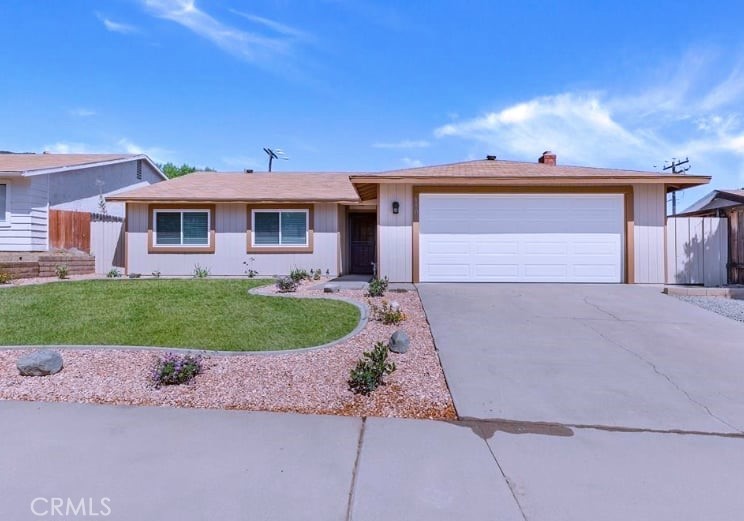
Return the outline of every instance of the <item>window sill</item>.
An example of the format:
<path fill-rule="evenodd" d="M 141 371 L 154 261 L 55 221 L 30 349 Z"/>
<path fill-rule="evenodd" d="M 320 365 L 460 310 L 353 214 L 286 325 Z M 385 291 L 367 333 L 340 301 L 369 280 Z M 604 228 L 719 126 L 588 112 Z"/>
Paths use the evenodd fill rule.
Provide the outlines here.
<path fill-rule="evenodd" d="M 170 247 L 149 245 L 148 249 L 148 253 L 153 254 L 153 253 L 160 254 L 182 254 L 186 253 L 197 254 L 199 253 L 204 254 L 215 254 L 215 246 L 178 246 Z"/>
<path fill-rule="evenodd" d="M 311 244 L 307 246 L 248 246 L 247 253 L 285 254 L 300 253 L 313 253 L 313 248 Z"/>

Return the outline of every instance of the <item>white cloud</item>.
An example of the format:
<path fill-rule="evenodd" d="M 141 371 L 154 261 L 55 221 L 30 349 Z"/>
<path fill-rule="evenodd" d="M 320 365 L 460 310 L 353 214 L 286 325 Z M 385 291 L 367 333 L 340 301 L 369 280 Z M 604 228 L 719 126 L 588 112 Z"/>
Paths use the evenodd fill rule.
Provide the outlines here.
<path fill-rule="evenodd" d="M 90 145 L 84 143 L 59 141 L 55 143 L 46 145 L 43 148 L 44 151 L 51 153 L 67 154 L 86 153 L 92 153 L 93 151 Z"/>
<path fill-rule="evenodd" d="M 105 28 L 110 32 L 114 32 L 122 34 L 128 34 L 133 33 L 138 31 L 138 28 L 132 25 L 126 24 L 127 23 L 116 22 L 110 19 L 99 13 L 96 13 L 97 18 L 101 21 Z"/>
<path fill-rule="evenodd" d="M 423 167 L 423 162 L 420 160 L 407 157 L 402 157 L 401 161 L 406 167 L 411 168 Z"/>
<path fill-rule="evenodd" d="M 144 154 L 148 156 L 156 162 L 164 162 L 172 159 L 172 151 L 159 147 L 142 147 L 126 138 L 121 138 L 115 142 L 94 144 L 78 142 L 64 141 L 60 141 L 50 144 L 44 145 L 43 150 L 52 153 L 69 154 L 92 153 L 113 153 Z"/>
<path fill-rule="evenodd" d="M 231 26 L 220 21 L 198 7 L 195 0 L 142 0 L 145 6 L 156 16 L 179 24 L 211 42 L 223 50 L 249 62 L 267 62 L 272 58 L 278 55 L 288 55 L 291 50 L 291 38 L 287 38 L 285 33 L 280 32 L 281 36 L 267 37 Z M 291 30 L 288 27 L 266 19 L 260 19 L 256 17 L 253 21 L 267 25 L 273 24 L 276 32 L 280 26 L 285 30 Z"/>
<path fill-rule="evenodd" d="M 90 117 L 96 115 L 96 111 L 83 107 L 79 107 L 68 110 L 68 112 L 71 116 L 80 117 Z"/>
<path fill-rule="evenodd" d="M 274 20 L 233 9 L 228 10 L 234 14 L 266 28 L 274 32 L 300 40 L 310 40 L 313 38 L 308 33 Z"/>
<path fill-rule="evenodd" d="M 470 118 L 444 124 L 433 132 L 439 139 L 457 137 L 482 145 L 485 150 L 505 158 L 534 161 L 542 151 L 550 149 L 557 153 L 559 163 L 633 168 L 650 170 L 673 157 L 689 157 L 693 166 L 691 173 L 715 174 L 714 185 L 739 186 L 744 180 L 744 110 L 740 102 L 744 89 L 744 69 L 737 66 L 721 75 L 720 66 L 708 53 L 691 53 L 681 61 L 680 69 L 686 70 L 687 74 L 669 74 L 656 83 L 637 88 L 631 93 L 608 91 L 576 91 L 543 96 L 519 102 Z"/>
<path fill-rule="evenodd" d="M 426 148 L 430 146 L 430 142 L 423 140 L 404 140 L 397 142 L 380 142 L 372 144 L 372 148 L 387 149 L 407 149 Z"/>

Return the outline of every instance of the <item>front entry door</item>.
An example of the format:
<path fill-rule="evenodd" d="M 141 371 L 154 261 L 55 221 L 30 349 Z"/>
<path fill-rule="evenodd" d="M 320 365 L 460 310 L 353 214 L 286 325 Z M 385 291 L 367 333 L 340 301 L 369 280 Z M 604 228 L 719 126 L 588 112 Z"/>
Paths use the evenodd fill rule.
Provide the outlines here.
<path fill-rule="evenodd" d="M 350 260 L 350 272 L 354 274 L 372 274 L 376 253 L 376 214 L 372 213 L 349 213 Z"/>

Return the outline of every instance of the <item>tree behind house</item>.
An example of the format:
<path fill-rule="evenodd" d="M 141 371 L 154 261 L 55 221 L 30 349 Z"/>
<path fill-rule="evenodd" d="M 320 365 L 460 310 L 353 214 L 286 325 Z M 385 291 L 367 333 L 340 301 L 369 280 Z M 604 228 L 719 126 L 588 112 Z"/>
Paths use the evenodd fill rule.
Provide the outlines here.
<path fill-rule="evenodd" d="M 173 178 L 178 177 L 198 171 L 216 171 L 209 167 L 199 168 L 185 163 L 179 166 L 171 162 L 157 165 L 164 174 L 169 178 Z"/>

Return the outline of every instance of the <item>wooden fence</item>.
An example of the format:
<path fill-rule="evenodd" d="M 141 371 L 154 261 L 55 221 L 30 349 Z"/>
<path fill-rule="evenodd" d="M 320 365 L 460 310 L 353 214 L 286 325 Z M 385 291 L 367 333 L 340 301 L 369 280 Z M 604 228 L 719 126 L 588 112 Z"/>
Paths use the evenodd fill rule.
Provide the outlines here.
<path fill-rule="evenodd" d="M 678 217 L 667 219 L 667 283 L 676 284 L 701 284 L 707 286 L 718 286 L 727 284 L 728 240 L 728 222 L 727 218 L 707 217 Z"/>
<path fill-rule="evenodd" d="M 90 252 L 90 230 L 91 214 L 83 212 L 68 211 L 60 210 L 49 210 L 49 240 L 51 249 L 61 249 L 68 250 L 74 248 L 87 253 Z"/>
<path fill-rule="evenodd" d="M 74 248 L 89 254 L 95 257 L 95 273 L 106 273 L 113 267 L 122 268 L 124 264 L 124 221 L 122 217 L 93 213 L 58 210 L 49 210 L 49 228 L 50 248 L 68 250 Z"/>
<path fill-rule="evenodd" d="M 124 268 L 124 235 L 125 231 L 123 218 L 108 215 L 98 214 L 91 214 L 90 231 L 90 253 L 95 256 L 96 262 L 96 273 L 106 273 L 113 268 Z"/>

